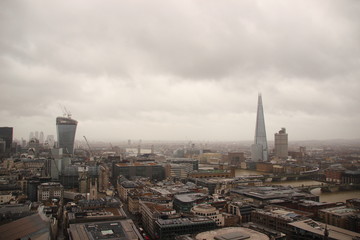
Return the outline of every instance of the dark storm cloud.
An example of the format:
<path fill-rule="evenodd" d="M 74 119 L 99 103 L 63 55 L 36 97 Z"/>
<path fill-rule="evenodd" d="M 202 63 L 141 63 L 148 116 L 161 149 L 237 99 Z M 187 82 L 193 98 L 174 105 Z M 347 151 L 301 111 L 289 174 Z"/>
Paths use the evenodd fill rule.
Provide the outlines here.
<path fill-rule="evenodd" d="M 357 137 L 360 131 L 356 126 L 354 131 L 348 131 L 351 124 L 359 120 L 360 60 L 360 2 L 354 1 L 226 1 L 138 1 L 0 1 L 0 87 L 5 90 L 0 96 L 0 102 L 7 102 L 0 107 L 0 114 L 7 125 L 19 125 L 13 118 L 44 116 L 44 121 L 51 122 L 60 113 L 59 104 L 67 106 L 84 126 L 84 131 L 93 131 L 91 126 L 104 122 L 108 126 L 103 133 L 93 133 L 103 138 L 114 128 L 123 133 L 124 138 L 143 135 L 150 138 L 184 138 L 181 133 L 198 138 L 252 139 L 257 92 L 261 91 L 264 97 L 265 113 L 272 132 L 285 125 L 291 128 L 296 138 L 315 138 L 295 129 L 300 121 L 308 125 L 306 129 L 311 133 L 313 121 L 331 118 L 320 131 L 319 137 L 332 137 L 328 132 L 337 125 L 341 125 L 343 135 L 334 137 Z M 139 132 L 136 124 L 144 126 L 149 132 Z M 214 125 L 222 129 L 216 133 Z M 45 124 L 50 132 L 52 125 Z M 168 133 L 170 128 L 174 135 Z"/>

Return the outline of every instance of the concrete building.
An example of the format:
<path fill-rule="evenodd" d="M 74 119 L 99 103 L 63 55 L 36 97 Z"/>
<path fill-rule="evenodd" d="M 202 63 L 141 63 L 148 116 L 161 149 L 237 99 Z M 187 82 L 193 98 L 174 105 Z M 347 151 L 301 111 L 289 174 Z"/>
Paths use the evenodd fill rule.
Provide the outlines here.
<path fill-rule="evenodd" d="M 306 239 L 319 240 L 325 240 L 323 239 L 332 240 L 352 240 L 360 238 L 360 233 L 358 233 L 347 230 L 337 227 L 318 222 L 310 219 L 300 221 L 296 221 L 288 224 L 292 229 L 292 235 L 287 239 L 296 240 L 302 240 Z"/>
<path fill-rule="evenodd" d="M 198 216 L 207 217 L 211 219 L 217 223 L 215 224 L 219 227 L 223 227 L 225 222 L 224 223 L 224 218 L 222 214 L 216 208 L 209 204 L 199 204 L 191 208 L 190 212 Z"/>
<path fill-rule="evenodd" d="M 283 128 L 277 133 L 275 133 L 275 145 L 274 152 L 275 156 L 281 159 L 287 159 L 288 157 L 288 135 L 285 128 Z"/>
<path fill-rule="evenodd" d="M 295 211 L 280 207 L 272 206 L 268 206 L 263 209 L 255 209 L 252 213 L 252 222 L 259 224 L 271 229 L 284 233 L 288 236 L 291 236 L 292 227 L 288 224 L 297 221 L 308 219 L 309 213 L 300 213 L 299 211 Z M 292 238 L 287 238 L 290 239 Z"/>
<path fill-rule="evenodd" d="M 114 198 L 105 198 L 90 200 L 79 200 L 77 204 L 73 202 L 69 203 L 65 206 L 64 217 L 64 222 L 65 228 L 69 227 L 69 224 L 82 223 L 97 221 L 110 221 L 126 219 L 127 217 L 125 212 L 123 211 L 121 202 Z"/>
<path fill-rule="evenodd" d="M 163 166 L 159 164 L 153 162 L 149 163 L 118 163 L 113 165 L 113 173 L 112 177 L 115 179 L 119 176 L 121 175 L 128 179 L 130 179 L 136 176 L 139 177 L 147 177 L 151 179 L 162 180 L 165 178 L 165 170 Z"/>
<path fill-rule="evenodd" d="M 192 166 L 192 170 L 198 170 L 199 166 L 198 168 L 198 160 L 190 158 L 169 158 L 167 161 L 171 163 L 178 164 L 191 164 Z"/>
<path fill-rule="evenodd" d="M 319 210 L 318 215 L 322 222 L 338 227 L 346 229 L 349 229 L 351 220 L 351 217 L 359 214 L 359 213 L 358 209 L 353 208 L 349 208 L 346 206 L 338 206 L 340 207 L 336 207 L 324 209 Z"/>
<path fill-rule="evenodd" d="M 156 228 L 156 224 L 155 221 L 159 219 L 162 216 L 169 216 L 175 214 L 176 212 L 174 209 L 170 208 L 160 205 L 154 203 L 144 202 L 140 201 L 140 208 L 141 220 L 145 230 L 152 237 L 150 238 L 156 239 L 159 235 Z"/>
<path fill-rule="evenodd" d="M 157 238 L 161 240 L 172 240 L 179 235 L 192 234 L 198 233 L 204 231 L 208 231 L 216 228 L 216 225 L 214 221 L 206 217 L 200 217 L 196 216 L 194 217 L 187 217 L 168 219 L 159 219 L 154 223 L 156 224 Z"/>
<path fill-rule="evenodd" d="M 319 196 L 307 193 L 301 192 L 297 190 L 290 187 L 278 186 L 271 186 L 254 187 L 240 186 L 231 190 L 231 194 L 240 197 L 250 199 L 252 200 L 254 204 L 258 204 L 260 205 L 267 204 L 271 203 L 271 201 L 280 199 L 299 200 L 303 199 L 317 201 L 319 200 Z"/>
<path fill-rule="evenodd" d="M 229 152 L 228 155 L 228 163 L 233 166 L 237 166 L 237 167 L 241 166 L 241 162 L 244 162 L 246 158 L 245 157 L 244 152 Z"/>
<path fill-rule="evenodd" d="M 127 202 L 128 200 L 128 196 L 129 192 L 140 187 L 136 182 L 132 181 L 129 181 L 125 180 L 127 181 L 123 181 L 119 182 L 118 180 L 117 187 L 119 196 L 122 201 Z"/>
<path fill-rule="evenodd" d="M 190 212 L 191 208 L 195 205 L 205 202 L 208 196 L 207 194 L 197 193 L 189 193 L 187 194 L 179 194 L 174 196 L 174 200 L 173 205 L 174 203 L 174 209 L 179 212 Z"/>
<path fill-rule="evenodd" d="M 37 197 L 38 201 L 47 201 L 52 199 L 55 198 L 62 200 L 63 200 L 64 189 L 62 185 L 59 183 L 53 182 L 49 182 L 47 183 L 43 183 L 38 186 Z"/>
<path fill-rule="evenodd" d="M 259 94 L 258 99 L 257 115 L 255 131 L 255 136 L 254 143 L 251 147 L 251 159 L 256 162 L 259 161 L 268 161 L 268 148 L 266 135 L 265 122 L 263 109 L 262 98 L 261 94 Z"/>
<path fill-rule="evenodd" d="M 119 220 L 95 222 L 72 224 L 71 223 L 68 229 L 69 240 L 83 240 L 104 239 L 112 239 L 141 240 L 143 239 L 140 233 L 136 229 L 135 225 L 129 218 L 125 220 Z"/>
<path fill-rule="evenodd" d="M 229 170 L 202 170 L 194 171 L 188 174 L 188 177 L 191 178 L 217 178 L 215 177 L 224 178 L 230 178 L 235 177 L 235 170 L 233 169 Z"/>
<path fill-rule="evenodd" d="M 110 176 L 110 170 L 106 164 L 102 164 L 104 165 L 99 166 L 99 178 L 98 176 L 99 184 L 99 192 L 106 192 L 107 189 L 108 191 L 110 184 L 109 186 Z"/>
<path fill-rule="evenodd" d="M 231 227 L 227 228 L 223 228 L 200 233 L 196 235 L 195 239 L 198 240 L 205 240 L 203 239 L 212 240 L 241 240 L 245 239 L 250 240 L 269 240 L 269 237 L 266 235 L 257 231 L 248 228 L 240 227 Z"/>
<path fill-rule="evenodd" d="M 240 222 L 243 223 L 250 222 L 251 220 L 251 213 L 255 208 L 255 207 L 248 203 L 241 201 L 232 201 L 227 204 L 227 212 L 240 217 Z"/>
<path fill-rule="evenodd" d="M 169 177 L 176 178 L 187 178 L 188 174 L 192 171 L 193 171 L 192 166 L 191 164 L 175 164 L 171 163 L 165 165 L 165 175 L 168 179 Z"/>

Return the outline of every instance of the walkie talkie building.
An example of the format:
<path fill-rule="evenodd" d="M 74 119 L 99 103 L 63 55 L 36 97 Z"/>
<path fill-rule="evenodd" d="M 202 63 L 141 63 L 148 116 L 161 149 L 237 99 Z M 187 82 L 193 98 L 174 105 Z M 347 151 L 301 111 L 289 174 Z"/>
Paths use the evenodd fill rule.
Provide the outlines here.
<path fill-rule="evenodd" d="M 74 143 L 77 125 L 78 122 L 76 120 L 72 119 L 69 117 L 58 117 L 56 118 L 57 132 L 58 146 L 59 148 L 63 148 L 63 152 L 67 154 L 73 154 L 74 152 Z"/>

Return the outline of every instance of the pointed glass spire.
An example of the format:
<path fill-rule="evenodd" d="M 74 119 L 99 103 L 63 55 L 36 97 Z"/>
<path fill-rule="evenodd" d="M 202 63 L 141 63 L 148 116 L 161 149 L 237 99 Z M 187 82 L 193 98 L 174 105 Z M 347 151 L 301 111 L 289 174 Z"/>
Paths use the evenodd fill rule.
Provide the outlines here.
<path fill-rule="evenodd" d="M 259 93 L 258 98 L 257 117 L 256 121 L 255 134 L 254 145 L 258 147 L 253 147 L 252 153 L 253 157 L 252 155 L 253 160 L 258 161 L 258 160 L 267 161 L 268 159 L 268 149 L 267 142 L 265 125 L 264 114 L 263 110 L 262 97 Z M 259 159 L 254 159 L 257 158 Z"/>

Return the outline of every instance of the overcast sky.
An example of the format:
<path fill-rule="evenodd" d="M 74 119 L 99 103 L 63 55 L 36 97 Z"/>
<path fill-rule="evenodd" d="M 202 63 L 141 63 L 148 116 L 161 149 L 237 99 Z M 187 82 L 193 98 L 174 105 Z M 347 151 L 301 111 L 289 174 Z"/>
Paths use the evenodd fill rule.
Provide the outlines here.
<path fill-rule="evenodd" d="M 14 126 L 14 137 L 28 139 L 30 131 L 42 131 L 46 134 L 56 134 L 55 118 L 63 113 L 59 105 L 65 106 L 79 122 L 77 132 L 77 140 L 86 135 L 88 139 L 109 141 L 127 139 L 162 140 L 251 140 L 254 136 L 258 92 L 262 92 L 268 140 L 273 140 L 273 134 L 285 126 L 291 140 L 329 139 L 340 138 L 360 138 L 360 1 L 356 0 L 298 0 L 258 0 L 200 0 L 196 1 L 180 0 L 106 0 L 70 0 L 66 1 L 33 0 L 29 1 L 1 0 L 0 7 L 0 126 Z"/>

